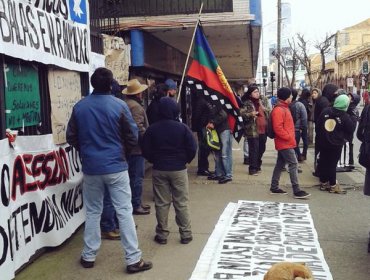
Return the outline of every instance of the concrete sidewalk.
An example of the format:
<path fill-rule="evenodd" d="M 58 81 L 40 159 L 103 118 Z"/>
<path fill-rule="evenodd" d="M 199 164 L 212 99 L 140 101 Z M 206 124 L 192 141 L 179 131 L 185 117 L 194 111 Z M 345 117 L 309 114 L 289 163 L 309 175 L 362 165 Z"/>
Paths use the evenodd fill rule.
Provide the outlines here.
<path fill-rule="evenodd" d="M 334 280 L 370 280 L 370 256 L 367 252 L 367 248 L 370 226 L 370 199 L 362 194 L 362 186 L 364 179 L 364 171 L 360 166 L 352 172 L 338 173 L 338 180 L 349 192 L 345 195 L 331 194 L 319 191 L 317 185 L 319 180 L 312 176 L 313 162 L 313 150 L 309 149 L 308 160 L 301 165 L 303 173 L 299 174 L 300 183 L 303 189 L 313 195 L 307 200 L 298 200 L 293 198 L 288 173 L 284 172 L 280 183 L 282 188 L 288 191 L 288 195 L 282 196 L 269 194 L 269 184 L 276 157 L 272 139 L 268 139 L 267 149 L 264 155 L 262 173 L 258 176 L 249 176 L 247 172 L 247 166 L 242 164 L 243 155 L 242 144 L 234 143 L 234 180 L 230 183 L 221 185 L 213 181 L 209 181 L 204 177 L 196 176 L 196 159 L 189 167 L 190 193 L 190 206 L 194 241 L 187 245 L 180 244 L 180 238 L 174 217 L 174 212 L 172 207 L 169 219 L 171 233 L 167 245 L 159 245 L 153 241 L 155 225 L 156 225 L 151 187 L 151 173 L 149 169 L 146 175 L 145 183 L 144 202 L 152 205 L 152 214 L 145 216 L 134 216 L 138 227 L 138 236 L 144 259 L 153 261 L 153 269 L 143 273 L 129 275 L 124 272 L 123 253 L 119 242 L 103 240 L 95 265 L 94 269 L 85 269 L 80 266 L 79 261 L 82 244 L 82 229 L 60 247 L 51 249 L 22 271 L 16 275 L 16 280 L 35 279 L 61 279 L 98 280 L 102 279 L 163 280 L 184 280 L 189 279 L 201 253 L 221 214 L 228 203 L 243 200 L 272 201 L 302 203 L 308 203 L 322 249 Z"/>

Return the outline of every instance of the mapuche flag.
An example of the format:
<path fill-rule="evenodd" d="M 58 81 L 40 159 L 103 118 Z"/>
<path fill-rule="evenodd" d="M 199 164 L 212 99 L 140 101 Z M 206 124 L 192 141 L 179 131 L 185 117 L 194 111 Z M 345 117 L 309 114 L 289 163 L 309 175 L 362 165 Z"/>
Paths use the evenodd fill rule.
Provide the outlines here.
<path fill-rule="evenodd" d="M 187 85 L 197 94 L 202 94 L 206 97 L 208 101 L 214 104 L 218 102 L 228 114 L 228 122 L 235 139 L 239 142 L 243 134 L 243 121 L 239 111 L 239 105 L 237 99 L 219 65 L 206 39 L 201 27 L 199 25 L 195 33 L 194 53 L 193 60 L 187 73 Z"/>

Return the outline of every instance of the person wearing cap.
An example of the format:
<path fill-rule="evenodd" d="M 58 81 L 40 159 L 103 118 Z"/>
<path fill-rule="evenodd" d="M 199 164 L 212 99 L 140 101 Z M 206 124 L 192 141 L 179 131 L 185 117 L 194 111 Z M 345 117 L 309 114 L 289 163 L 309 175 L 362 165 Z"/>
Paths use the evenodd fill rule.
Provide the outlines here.
<path fill-rule="evenodd" d="M 320 151 L 320 159 L 318 163 L 319 176 L 320 180 L 320 190 L 332 193 L 345 194 L 346 192 L 342 190 L 336 179 L 336 169 L 339 158 L 340 159 L 342 147 L 352 136 L 355 129 L 355 125 L 348 114 L 347 111 L 350 101 L 349 97 L 343 93 L 335 99 L 332 108 L 331 106 L 323 110 L 317 122 L 318 144 Z"/>
<path fill-rule="evenodd" d="M 277 92 L 278 103 L 271 112 L 272 125 L 275 135 L 274 141 L 275 145 L 275 148 L 278 152 L 276 164 L 273 171 L 270 190 L 272 194 L 287 194 L 287 192 L 279 188 L 279 182 L 282 171 L 286 164 L 288 164 L 289 174 L 294 196 L 294 198 L 301 199 L 308 198 L 310 194 L 300 189 L 298 178 L 298 162 L 294 148 L 296 147 L 295 130 L 293 119 L 289 109 L 289 105 L 292 100 L 292 93 L 290 88 L 279 88 Z"/>
<path fill-rule="evenodd" d="M 128 158 L 130 183 L 132 195 L 133 215 L 145 215 L 150 214 L 150 205 L 142 204 L 142 197 L 143 181 L 145 173 L 145 161 L 139 143 L 132 149 L 132 150 Z M 147 85 L 143 85 L 136 79 L 132 79 L 128 81 L 127 86 L 122 92 L 125 96 L 125 100 L 131 112 L 132 116 L 138 127 L 139 131 L 139 140 L 141 139 L 149 125 L 145 111 L 142 105 L 143 93 L 148 87 Z"/>
<path fill-rule="evenodd" d="M 175 81 L 171 79 L 167 79 L 165 82 L 165 83 L 167 86 L 168 87 L 167 94 L 168 97 L 175 98 L 177 91 L 177 85 Z"/>
<path fill-rule="evenodd" d="M 242 98 L 243 103 L 243 107 L 241 108 L 240 113 L 243 118 L 244 122 L 244 133 L 247 138 L 249 150 L 249 175 L 257 175 L 261 172 L 262 158 L 266 148 L 266 139 L 267 141 L 266 130 L 267 123 L 266 116 L 266 110 L 262 103 L 260 99 L 260 95 L 258 87 L 255 85 L 250 85 L 245 93 Z"/>
<path fill-rule="evenodd" d="M 152 263 L 143 260 L 141 250 L 139 249 L 134 220 L 132 215 L 131 194 L 129 185 L 128 166 L 126 156 L 137 143 L 138 139 L 138 130 L 126 103 L 111 95 L 111 85 L 113 78 L 113 73 L 107 68 L 101 67 L 96 69 L 91 77 L 91 84 L 94 89 L 92 94 L 82 99 L 74 105 L 71 117 L 68 123 L 66 135 L 68 143 L 78 150 L 82 161 L 83 183 L 83 196 L 86 213 L 84 236 L 84 245 L 80 260 L 80 264 L 85 268 L 94 268 L 96 256 L 101 244 L 100 225 L 100 219 L 103 208 L 103 200 L 105 188 L 107 186 L 118 218 L 121 240 L 127 266 L 125 271 L 132 273 L 152 269 Z"/>

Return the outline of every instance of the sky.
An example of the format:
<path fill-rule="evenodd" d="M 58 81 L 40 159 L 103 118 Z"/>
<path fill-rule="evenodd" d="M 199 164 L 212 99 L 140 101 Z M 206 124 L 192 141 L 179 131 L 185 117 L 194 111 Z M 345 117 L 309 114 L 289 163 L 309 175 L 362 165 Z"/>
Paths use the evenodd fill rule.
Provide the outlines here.
<path fill-rule="evenodd" d="M 324 40 L 326 34 L 332 34 L 337 31 L 356 24 L 370 18 L 370 0 L 352 0 L 348 1 L 334 0 L 282 0 L 282 2 L 287 2 L 291 4 L 291 20 L 292 36 L 297 33 L 301 33 L 305 35 L 304 37 L 313 43 Z M 276 40 L 273 31 L 276 35 L 276 30 L 274 30 L 274 24 L 270 23 L 277 20 L 277 0 L 262 0 L 262 10 L 263 26 L 265 26 L 265 41 Z"/>

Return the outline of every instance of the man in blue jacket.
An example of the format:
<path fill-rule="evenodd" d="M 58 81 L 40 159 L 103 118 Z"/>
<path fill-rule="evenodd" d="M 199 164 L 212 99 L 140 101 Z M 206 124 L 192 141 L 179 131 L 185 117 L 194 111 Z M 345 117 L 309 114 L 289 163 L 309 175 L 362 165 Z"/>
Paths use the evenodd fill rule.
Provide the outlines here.
<path fill-rule="evenodd" d="M 79 151 L 82 162 L 82 170 L 84 174 L 83 185 L 83 195 L 86 212 L 86 216 L 84 236 L 84 246 L 81 256 L 80 263 L 85 268 L 93 268 L 98 250 L 101 244 L 100 225 L 100 219 L 103 208 L 103 200 L 105 187 L 107 187 L 118 218 L 122 245 L 124 250 L 128 273 L 134 273 L 144 271 L 152 268 L 152 263 L 143 261 L 141 251 L 138 247 L 138 241 L 132 214 L 131 195 L 126 156 L 137 143 L 138 135 L 138 129 L 125 102 L 111 95 L 111 85 L 113 78 L 112 71 L 102 67 L 95 70 L 91 78 L 91 83 L 94 89 L 93 93 L 79 101 L 74 107 L 67 129 L 67 141 Z"/>
<path fill-rule="evenodd" d="M 188 179 L 186 164 L 191 162 L 195 156 L 197 148 L 195 140 L 189 128 L 184 124 L 177 121 L 179 110 L 175 101 L 169 97 L 162 97 L 159 102 L 160 120 L 151 125 L 146 131 L 143 137 L 142 146 L 142 151 L 143 155 L 149 162 L 153 163 L 153 168 L 152 175 L 154 198 L 157 222 L 155 240 L 159 244 L 166 244 L 169 233 L 168 224 L 168 218 L 169 210 L 172 200 L 176 215 L 176 222 L 178 226 L 182 244 L 187 244 L 192 241 L 192 235 L 188 203 L 189 198 Z"/>

